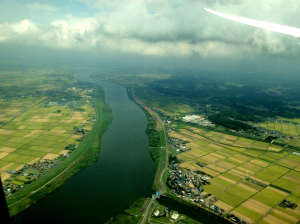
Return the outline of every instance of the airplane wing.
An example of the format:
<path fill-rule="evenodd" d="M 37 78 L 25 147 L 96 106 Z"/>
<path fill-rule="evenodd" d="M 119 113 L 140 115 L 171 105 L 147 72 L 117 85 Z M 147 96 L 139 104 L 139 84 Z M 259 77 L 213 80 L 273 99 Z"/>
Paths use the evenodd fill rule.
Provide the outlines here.
<path fill-rule="evenodd" d="M 255 27 L 280 33 L 295 37 L 296 38 L 300 38 L 300 28 L 276 24 L 264 21 L 247 18 L 218 12 L 207 8 L 203 9 L 210 13 L 226 19 L 230 20 L 244 24 Z"/>

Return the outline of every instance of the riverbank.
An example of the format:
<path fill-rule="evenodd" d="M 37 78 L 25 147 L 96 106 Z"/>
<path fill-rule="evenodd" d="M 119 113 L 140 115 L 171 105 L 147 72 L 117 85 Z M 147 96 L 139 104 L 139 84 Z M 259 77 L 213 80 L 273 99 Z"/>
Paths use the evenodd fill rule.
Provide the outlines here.
<path fill-rule="evenodd" d="M 147 120 L 147 126 L 146 133 L 148 137 L 149 141 L 149 150 L 155 166 L 154 174 L 154 178 L 152 188 L 154 192 L 159 191 L 162 193 L 166 191 L 166 184 L 165 186 L 167 175 L 166 169 L 168 165 L 169 155 L 168 144 L 168 140 L 166 130 L 163 122 L 160 118 L 158 114 L 142 103 L 135 94 L 133 89 L 127 89 L 128 95 L 144 112 L 146 116 Z"/>
<path fill-rule="evenodd" d="M 203 223 L 209 222 L 210 223 L 230 223 L 228 220 L 216 215 L 211 212 L 197 206 L 191 204 L 179 198 L 172 194 L 166 185 L 166 181 L 168 177 L 168 169 L 169 157 L 171 153 L 168 144 L 168 140 L 167 131 L 165 127 L 164 123 L 160 118 L 158 114 L 142 103 L 140 99 L 135 95 L 134 90 L 128 88 L 128 93 L 134 102 L 142 108 L 146 116 L 148 121 L 147 128 L 146 132 L 148 136 L 150 145 L 149 149 L 151 153 L 152 157 L 155 164 L 155 174 L 152 187 L 154 192 L 160 191 L 161 195 L 164 195 L 158 201 L 157 205 L 155 206 L 155 199 L 147 199 L 151 202 L 146 205 L 140 209 L 144 212 L 141 214 L 139 214 L 139 223 L 147 223 L 151 217 L 153 211 L 159 207 L 158 204 L 163 205 L 167 208 L 183 214 L 191 219 L 196 222 Z M 120 216 L 116 220 L 121 217 L 124 219 L 125 215 L 129 216 L 134 211 L 134 207 L 130 207 Z M 116 223 L 115 221 L 110 223 Z"/>
<path fill-rule="evenodd" d="M 143 112 L 133 101 L 129 99 L 126 93 L 126 89 L 121 86 L 106 82 L 98 82 L 105 95 L 105 102 L 111 107 L 113 119 L 111 123 L 102 138 L 101 151 L 96 162 L 68 180 L 57 190 L 30 207 L 23 212 L 16 216 L 16 223 L 43 223 L 46 219 L 48 223 L 104 223 L 112 217 L 115 216 L 123 211 L 139 198 L 146 197 L 152 193 L 151 187 L 153 178 L 153 163 L 148 150 L 148 139 L 145 133 L 147 122 L 146 118 Z"/>
<path fill-rule="evenodd" d="M 59 187 L 68 179 L 84 168 L 90 165 L 97 160 L 99 154 L 101 143 L 101 139 L 103 134 L 111 122 L 112 118 L 112 113 L 110 108 L 104 101 L 104 97 L 102 92 L 99 89 L 95 98 L 94 104 L 96 111 L 96 121 L 92 130 L 88 133 L 75 151 L 71 153 L 69 157 L 60 161 L 58 166 L 50 170 L 38 179 L 38 180 L 27 186 L 8 199 L 8 204 L 10 215 L 13 216 L 27 208 Z"/>

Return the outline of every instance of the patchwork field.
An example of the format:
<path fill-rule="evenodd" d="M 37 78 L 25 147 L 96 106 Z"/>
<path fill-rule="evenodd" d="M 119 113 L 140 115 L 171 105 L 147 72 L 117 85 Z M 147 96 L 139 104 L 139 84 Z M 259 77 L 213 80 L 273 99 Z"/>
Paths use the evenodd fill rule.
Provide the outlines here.
<path fill-rule="evenodd" d="M 31 163 L 39 159 L 55 159 L 61 154 L 65 154 L 65 147 L 70 144 L 78 144 L 80 142 L 76 140 L 81 138 L 81 135 L 75 134 L 73 128 L 77 126 L 84 126 L 88 131 L 91 127 L 91 123 L 86 123 L 94 112 L 92 106 L 83 106 L 84 112 L 76 112 L 62 106 L 42 107 L 42 102 L 39 103 L 23 112 L 18 114 L 15 118 L 11 119 L 0 128 L 0 168 L 3 174 L 4 173 L 9 170 L 16 170 L 20 167 L 22 167 L 27 163 Z M 63 111 L 59 113 L 54 112 L 59 110 Z"/>
<path fill-rule="evenodd" d="M 169 132 L 169 136 L 187 141 L 187 146 L 192 150 L 177 154 L 177 158 L 181 160 L 180 166 L 191 171 L 201 171 L 211 176 L 210 184 L 204 186 L 204 191 L 210 193 L 218 199 L 215 204 L 226 211 L 226 213 L 235 215 L 250 223 L 297 223 L 300 219 L 300 156 L 294 153 L 292 149 L 287 150 L 279 146 L 244 138 L 207 130 L 186 126 L 185 128 Z M 295 208 L 284 208 L 279 205 L 284 199 L 288 200 L 299 205 Z"/>
<path fill-rule="evenodd" d="M 268 121 L 261 123 L 259 123 L 255 126 L 264 128 L 270 131 L 275 131 L 283 134 L 287 137 L 282 137 L 275 141 L 286 143 L 287 143 L 293 146 L 300 147 L 300 118 L 294 119 L 281 118 L 276 120 Z"/>
<path fill-rule="evenodd" d="M 84 129 L 85 132 L 91 130 L 95 113 L 93 106 L 89 101 L 87 90 L 72 87 L 73 81 L 63 76 L 56 76 L 41 74 L 28 74 L 21 76 L 17 73 L 4 73 L 0 75 L 0 88 L 4 89 L 0 97 L 0 173 L 3 180 L 16 181 L 10 176 L 28 164 L 33 164 L 38 161 L 53 160 L 69 152 L 65 146 L 72 145 L 76 148 L 84 134 L 77 130 Z M 24 185 L 23 180 L 18 180 L 17 183 Z"/>

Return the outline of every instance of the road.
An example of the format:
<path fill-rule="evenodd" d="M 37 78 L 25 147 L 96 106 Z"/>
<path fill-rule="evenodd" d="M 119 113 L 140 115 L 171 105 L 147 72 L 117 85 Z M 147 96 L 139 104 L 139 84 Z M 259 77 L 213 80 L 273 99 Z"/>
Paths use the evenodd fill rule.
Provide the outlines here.
<path fill-rule="evenodd" d="M 165 151 L 166 154 L 164 163 L 160 162 L 161 163 L 157 165 L 159 166 L 163 166 L 162 168 L 158 169 L 156 174 L 155 177 L 156 179 L 158 176 L 158 183 L 160 191 L 161 194 L 165 193 L 166 189 L 165 190 L 165 185 L 163 181 L 163 177 L 165 172 L 167 171 L 169 160 L 169 152 L 168 137 L 166 129 L 164 123 L 156 112 L 152 110 L 141 102 L 136 96 L 133 89 L 131 90 L 134 101 L 143 108 L 155 119 L 156 123 L 156 128 L 160 129 L 163 131 L 164 135 L 164 139 L 165 141 L 160 148 Z M 148 223 L 147 222 L 148 218 L 151 214 L 151 210 L 152 204 L 153 204 L 155 199 L 151 198 L 146 207 L 144 210 L 144 213 L 139 223 L 140 224 Z"/>
<path fill-rule="evenodd" d="M 148 222 L 146 222 L 148 219 L 149 213 L 151 214 L 151 212 L 149 212 L 151 207 L 155 199 L 151 198 L 150 200 L 149 198 L 149 201 L 145 209 L 144 208 L 144 213 L 141 218 L 139 222 L 139 224 L 143 224 Z"/>

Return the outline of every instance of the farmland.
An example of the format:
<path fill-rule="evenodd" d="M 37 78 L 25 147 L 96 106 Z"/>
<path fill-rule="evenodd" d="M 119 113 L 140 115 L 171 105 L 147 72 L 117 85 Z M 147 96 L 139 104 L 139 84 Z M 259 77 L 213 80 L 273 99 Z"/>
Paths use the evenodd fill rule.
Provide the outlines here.
<path fill-rule="evenodd" d="M 187 142 L 186 146 L 191 149 L 177 154 L 182 169 L 196 173 L 200 171 L 210 177 L 210 184 L 204 185 L 202 195 L 210 194 L 217 199 L 215 203 L 218 207 L 223 209 L 227 215 L 232 214 L 249 223 L 297 223 L 300 218 L 300 212 L 299 205 L 296 209 L 284 208 L 278 204 L 285 199 L 299 204 L 300 196 L 300 157 L 294 154 L 292 150 L 280 146 L 232 135 L 187 125 L 180 127 L 171 126 L 169 133 L 169 137 L 183 140 Z"/>
<path fill-rule="evenodd" d="M 184 73 L 184 75 L 174 74 L 170 77 L 157 80 L 146 80 L 136 75 L 126 76 L 127 81 L 107 75 L 107 80 L 112 80 L 134 90 L 141 102 L 159 115 L 168 131 L 168 139 L 169 143 L 168 151 L 170 155 L 169 174 L 166 183 L 170 190 L 165 193 L 168 198 L 183 200 L 194 206 L 198 206 L 212 213 L 226 217 L 232 221 L 238 223 L 242 220 L 248 223 L 296 223 L 300 220 L 299 203 L 299 175 L 300 170 L 299 143 L 299 94 L 294 94 L 299 91 L 298 86 L 290 82 L 284 94 L 274 97 L 272 93 L 264 90 L 271 89 L 275 83 L 260 81 L 259 85 L 256 81 L 251 82 L 238 80 L 235 84 L 221 80 L 211 79 L 203 74 L 191 75 Z M 195 115 L 203 118 L 214 125 L 210 127 L 200 124 L 185 123 L 183 117 Z M 286 208 L 280 203 L 285 201 L 297 204 L 298 208 Z M 165 151 L 157 149 L 158 154 Z M 209 184 L 205 184 L 208 177 Z M 280 87 L 283 83 L 277 83 Z"/>
<path fill-rule="evenodd" d="M 276 140 L 277 142 L 281 143 L 285 143 L 291 145 L 291 146 L 300 147 L 300 139 L 299 141 L 300 133 L 300 119 L 298 118 L 288 119 L 290 118 L 280 118 L 276 119 L 271 119 L 264 122 L 258 123 L 255 126 L 260 127 L 272 132 L 278 133 L 282 136 L 280 138 Z"/>
<path fill-rule="evenodd" d="M 0 146 L 1 155 L 0 162 L 0 167 L 3 174 L 3 180 L 7 179 L 11 175 L 4 173 L 10 170 L 18 170 L 26 164 L 32 164 L 39 160 L 48 159 L 53 160 L 69 151 L 64 148 L 70 144 L 78 145 L 81 135 L 74 133 L 73 127 L 84 125 L 87 131 L 92 129 L 92 123 L 87 121 L 96 115 L 91 105 L 85 105 L 80 107 L 84 112 L 74 111 L 70 108 L 66 108 L 63 106 L 54 106 L 44 107 L 45 99 L 34 101 L 31 98 L 22 103 L 17 101 L 10 102 L 2 112 L 4 116 L 3 120 L 5 124 L 0 128 L 0 137 L 1 141 Z M 26 108 L 26 104 L 31 106 Z M 17 112 L 12 114 L 12 110 Z"/>
<path fill-rule="evenodd" d="M 95 152 L 91 152 L 90 156 L 95 156 L 99 143 L 98 138 L 107 122 L 96 113 L 96 109 L 103 115 L 107 110 L 100 92 L 96 87 L 78 82 L 71 76 L 61 73 L 45 71 L 37 71 L 20 74 L 16 72 L 1 72 L 0 77 L 0 86 L 3 91 L 0 100 L 0 172 L 11 213 L 14 214 L 23 209 L 46 193 L 62 184 L 64 179 L 68 178 L 73 173 L 78 172 L 78 165 L 84 168 L 85 164 L 73 163 L 80 160 L 83 151 L 94 145 Z M 44 193 L 40 192 L 45 183 L 53 182 L 53 186 L 48 185 L 48 189 Z M 96 121 L 102 123 L 98 132 L 94 127 Z M 34 193 L 40 193 L 38 197 L 33 198 Z M 59 183 L 50 180 L 55 177 Z M 91 159 L 86 158 L 86 165 Z"/>

